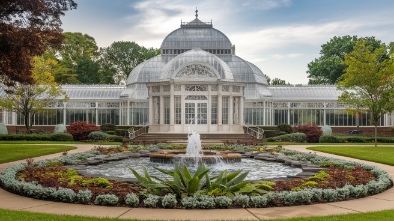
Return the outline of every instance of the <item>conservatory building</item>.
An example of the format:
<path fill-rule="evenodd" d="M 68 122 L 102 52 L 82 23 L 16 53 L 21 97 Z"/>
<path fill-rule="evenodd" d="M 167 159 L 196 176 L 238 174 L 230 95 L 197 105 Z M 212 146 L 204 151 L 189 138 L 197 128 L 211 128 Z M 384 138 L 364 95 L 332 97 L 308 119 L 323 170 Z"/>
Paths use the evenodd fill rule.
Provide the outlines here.
<path fill-rule="evenodd" d="M 282 124 L 299 125 L 310 123 L 334 126 L 370 126 L 369 113 L 353 114 L 346 110 L 347 104 L 336 102 L 340 93 L 335 86 L 269 86 L 262 71 L 255 65 L 237 56 L 235 52 L 235 47 L 226 35 L 213 27 L 212 22 L 201 22 L 197 16 L 192 22 L 181 22 L 180 28 L 176 29 L 165 37 L 160 48 L 161 54 L 143 62 L 134 68 L 123 85 L 61 85 L 70 99 L 66 102 L 55 102 L 44 111 L 34 115 L 34 125 L 43 125 L 70 124 L 76 121 L 86 121 L 100 125 L 107 123 L 135 126 L 149 125 L 149 132 L 187 132 L 190 127 L 199 132 L 232 133 L 242 132 L 245 125 L 266 126 Z M 0 122 L 9 125 L 24 125 L 23 114 L 0 110 Z M 380 126 L 392 126 L 394 117 L 387 113 L 380 122 Z M 0 91 L 0 95 L 5 91 Z"/>

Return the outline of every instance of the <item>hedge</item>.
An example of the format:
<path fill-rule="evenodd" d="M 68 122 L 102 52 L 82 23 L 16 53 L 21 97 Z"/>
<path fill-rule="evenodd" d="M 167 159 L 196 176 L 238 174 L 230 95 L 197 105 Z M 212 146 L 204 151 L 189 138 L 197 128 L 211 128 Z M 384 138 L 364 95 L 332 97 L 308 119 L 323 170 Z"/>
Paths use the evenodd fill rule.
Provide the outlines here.
<path fill-rule="evenodd" d="M 320 137 L 319 142 L 320 143 L 373 143 L 375 139 L 374 137 L 364 136 L 342 136 L 328 135 L 324 135 Z M 377 141 L 380 143 L 394 143 L 394 138 L 392 137 L 377 137 Z"/>
<path fill-rule="evenodd" d="M 52 134 L 1 134 L 0 136 L 0 140 L 7 141 L 23 140 L 28 141 L 72 141 L 72 135 L 67 133 L 56 133 Z"/>

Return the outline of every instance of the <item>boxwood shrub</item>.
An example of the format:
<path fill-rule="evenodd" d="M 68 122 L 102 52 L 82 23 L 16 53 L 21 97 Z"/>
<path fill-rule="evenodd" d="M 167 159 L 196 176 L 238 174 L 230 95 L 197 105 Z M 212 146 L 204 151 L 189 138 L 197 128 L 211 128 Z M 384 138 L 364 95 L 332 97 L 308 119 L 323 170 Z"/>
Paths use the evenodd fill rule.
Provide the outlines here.
<path fill-rule="evenodd" d="M 294 133 L 290 134 L 286 134 L 274 137 L 268 138 L 267 141 L 270 142 L 280 141 L 293 142 L 305 142 L 306 140 L 306 135 L 303 133 Z"/>
<path fill-rule="evenodd" d="M 51 135 L 52 141 L 73 141 L 73 136 L 71 134 L 67 133 L 55 133 Z"/>
<path fill-rule="evenodd" d="M 385 171 L 373 166 L 361 163 L 342 160 L 309 153 L 305 153 L 284 149 L 280 152 L 294 159 L 305 159 L 316 165 L 321 165 L 325 162 L 346 166 L 360 166 L 364 169 L 371 170 L 376 179 L 364 185 L 353 186 L 347 185 L 341 188 L 333 189 L 304 189 L 300 191 L 293 191 L 271 192 L 259 197 L 236 194 L 232 200 L 232 205 L 235 207 L 264 207 L 269 206 L 300 205 L 315 203 L 340 201 L 351 198 L 357 198 L 379 193 L 393 186 L 393 182 L 389 174 Z M 89 190 L 76 192 L 66 188 L 44 187 L 34 182 L 26 182 L 22 180 L 18 180 L 16 174 L 21 170 L 29 166 L 25 163 L 12 166 L 0 173 L 0 185 L 5 189 L 16 193 L 35 198 L 66 202 L 72 202 L 89 204 L 93 198 L 92 194 Z M 231 204 L 231 199 L 224 197 L 216 197 L 205 195 L 196 195 L 186 197 L 182 197 L 181 202 L 182 206 L 189 209 L 196 208 L 202 209 L 215 208 L 226 208 Z M 116 205 L 122 202 L 129 206 L 139 206 L 139 196 L 131 194 L 127 196 L 123 202 L 116 195 L 110 194 L 104 194 L 95 196 L 94 204 L 99 205 Z M 148 195 L 141 206 L 150 207 L 155 207 L 164 206 L 170 208 L 178 204 L 175 198 L 169 195 L 165 199 L 155 195 Z M 66 162 L 72 162 L 79 163 L 75 160 L 83 158 L 90 157 L 99 153 L 95 151 L 90 151 L 83 153 L 71 154 L 50 160 L 46 160 L 35 162 L 39 166 L 43 166 L 53 161 L 57 161 L 67 164 Z"/>

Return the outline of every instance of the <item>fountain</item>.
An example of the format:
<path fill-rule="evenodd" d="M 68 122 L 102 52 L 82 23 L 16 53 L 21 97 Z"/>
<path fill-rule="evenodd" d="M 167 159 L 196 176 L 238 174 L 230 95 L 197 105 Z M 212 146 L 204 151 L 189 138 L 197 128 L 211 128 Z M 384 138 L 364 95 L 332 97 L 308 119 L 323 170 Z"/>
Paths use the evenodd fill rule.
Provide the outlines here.
<path fill-rule="evenodd" d="M 210 173 L 213 175 L 218 174 L 224 170 L 231 172 L 240 171 L 238 170 L 250 171 L 248 175 L 247 179 L 252 180 L 280 178 L 300 173 L 303 169 L 291 167 L 277 162 L 271 162 L 246 158 L 241 159 L 241 154 L 232 151 L 208 150 L 202 150 L 200 136 L 197 132 L 191 131 L 188 135 L 188 143 L 186 149 L 176 150 L 161 150 L 157 152 L 151 153 L 149 158 L 142 157 L 110 162 L 93 166 L 88 166 L 86 169 L 87 173 L 97 176 L 105 176 L 123 178 L 130 178 L 134 177 L 128 168 L 132 168 L 142 174 L 143 168 L 147 169 L 148 173 L 153 176 L 162 177 L 164 174 L 153 168 L 158 167 L 166 170 L 170 170 L 174 169 L 174 163 L 186 164 L 192 171 L 197 168 L 200 163 L 210 164 Z"/>
<path fill-rule="evenodd" d="M 151 162 L 170 163 L 177 163 L 189 165 L 193 165 L 197 166 L 202 163 L 211 164 L 217 164 L 223 161 L 230 162 L 241 162 L 241 154 L 229 151 L 207 150 L 202 150 L 201 142 L 200 138 L 200 134 L 195 131 L 191 130 L 188 135 L 188 142 L 186 150 L 164 150 L 154 153 L 150 154 L 150 158 Z"/>

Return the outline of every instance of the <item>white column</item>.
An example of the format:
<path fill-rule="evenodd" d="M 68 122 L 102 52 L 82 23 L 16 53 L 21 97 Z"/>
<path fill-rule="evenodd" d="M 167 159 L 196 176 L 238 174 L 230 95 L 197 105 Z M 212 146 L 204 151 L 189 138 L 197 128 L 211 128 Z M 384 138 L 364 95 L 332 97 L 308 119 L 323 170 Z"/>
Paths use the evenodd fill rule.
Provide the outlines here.
<path fill-rule="evenodd" d="M 228 108 L 229 112 L 229 116 L 228 123 L 230 126 L 233 125 L 233 119 L 234 109 L 233 111 L 234 107 L 234 101 L 233 96 L 230 96 L 229 99 L 229 108 L 228 106 L 229 110 Z"/>
<path fill-rule="evenodd" d="M 159 109 L 160 107 L 159 112 L 159 124 L 162 125 L 164 124 L 164 96 L 160 96 Z"/>
<path fill-rule="evenodd" d="M 207 128 L 209 133 L 211 130 L 211 116 L 212 112 L 211 105 L 211 85 L 208 85 L 208 93 L 207 98 L 208 96 L 207 111 Z"/>
<path fill-rule="evenodd" d="M 222 126 L 222 93 L 221 95 L 222 91 L 222 85 L 219 84 L 218 87 L 218 112 L 217 114 L 218 120 L 217 122 L 219 127 Z"/>
<path fill-rule="evenodd" d="M 67 103 L 65 102 L 62 104 L 64 105 L 63 108 L 63 124 L 66 125 L 66 109 Z"/>
<path fill-rule="evenodd" d="M 126 115 L 126 123 L 125 121 L 126 124 L 124 125 L 130 125 L 130 101 L 128 98 L 127 103 L 127 108 L 126 112 L 127 110 Z"/>
<path fill-rule="evenodd" d="M 170 131 L 173 131 L 174 130 L 175 118 L 174 120 L 175 116 L 175 110 L 174 93 L 174 86 L 172 83 L 170 86 L 170 105 L 169 103 L 170 107 Z"/>
<path fill-rule="evenodd" d="M 153 125 L 154 121 L 154 113 L 155 109 L 154 111 L 153 101 L 153 97 L 151 96 L 149 96 L 149 121 L 148 119 L 149 125 Z"/>
<path fill-rule="evenodd" d="M 239 125 L 243 126 L 244 124 L 244 98 L 242 95 L 239 99 Z"/>

